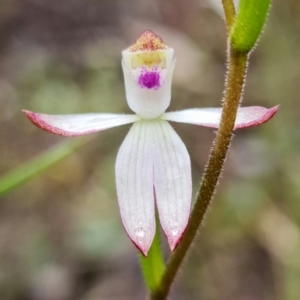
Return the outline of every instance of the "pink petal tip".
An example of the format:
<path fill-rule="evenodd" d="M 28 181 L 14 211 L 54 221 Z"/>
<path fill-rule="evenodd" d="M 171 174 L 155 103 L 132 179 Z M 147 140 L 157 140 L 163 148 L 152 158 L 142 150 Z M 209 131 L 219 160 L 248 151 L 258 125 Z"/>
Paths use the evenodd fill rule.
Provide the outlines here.
<path fill-rule="evenodd" d="M 31 122 L 39 128 L 53 134 L 69 137 L 75 137 L 97 132 L 102 129 L 98 128 L 92 128 L 81 130 L 80 120 L 75 120 L 76 115 L 53 115 L 38 113 L 26 110 L 21 111 L 28 117 Z M 72 131 L 63 129 L 71 126 L 67 126 L 72 122 L 73 126 L 72 127 Z M 85 115 L 89 118 L 88 114 Z M 107 128 L 102 128 L 105 129 Z"/>
<path fill-rule="evenodd" d="M 134 235 L 130 234 L 129 233 L 125 227 L 125 230 L 128 236 L 139 251 L 146 257 L 148 256 L 148 252 L 152 244 L 153 238 L 152 233 L 151 236 L 147 236 L 145 232 L 140 229 L 138 229 Z"/>
<path fill-rule="evenodd" d="M 45 119 L 48 115 L 34 112 L 26 110 L 22 110 L 22 111 L 29 119 L 34 125 L 41 129 L 54 134 L 64 136 L 77 136 L 82 135 L 73 132 L 69 132 L 65 130 L 58 128 L 49 124 Z"/>
<path fill-rule="evenodd" d="M 148 256 L 148 252 L 150 247 L 148 247 L 145 245 L 139 244 L 135 242 L 135 241 L 131 239 L 133 243 L 136 247 L 142 254 L 142 255 L 146 257 Z"/>
<path fill-rule="evenodd" d="M 175 230 L 165 230 L 165 232 L 167 236 L 169 246 L 172 252 L 173 251 L 177 248 L 177 247 L 181 240 L 185 231 L 186 227 L 183 229 L 185 230 L 179 231 L 177 229 Z"/>
<path fill-rule="evenodd" d="M 243 107 L 239 109 L 234 129 L 238 129 L 252 127 L 260 125 L 267 122 L 268 121 L 275 115 L 279 108 L 279 105 L 269 109 L 263 107 L 257 106 L 247 107 Z"/>

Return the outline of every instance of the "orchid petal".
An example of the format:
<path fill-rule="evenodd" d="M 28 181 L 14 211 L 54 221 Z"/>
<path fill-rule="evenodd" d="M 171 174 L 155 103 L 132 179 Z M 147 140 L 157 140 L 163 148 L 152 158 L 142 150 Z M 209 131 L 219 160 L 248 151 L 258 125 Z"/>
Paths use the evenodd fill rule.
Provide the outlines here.
<path fill-rule="evenodd" d="M 214 128 L 218 128 L 220 121 L 222 112 L 222 108 L 194 108 L 173 112 L 169 112 L 164 114 L 162 118 L 165 120 L 183 123 L 193 124 L 208 127 Z M 279 108 L 279 105 L 269 109 L 263 107 L 257 106 L 252 106 L 250 107 L 242 107 L 238 109 L 238 111 L 234 129 L 246 128 L 256 126 L 262 124 L 266 122 L 273 117 Z"/>
<path fill-rule="evenodd" d="M 155 193 L 161 225 L 167 236 L 171 250 L 174 250 L 180 240 L 188 222 L 191 206 L 192 189 L 191 168 L 190 157 L 184 144 L 180 138 L 168 122 L 161 121 L 159 122 L 154 122 L 156 135 L 155 137 L 154 178 Z"/>
<path fill-rule="evenodd" d="M 153 177 L 153 152 L 152 148 L 153 142 L 153 132 L 151 122 L 147 121 L 141 121 L 135 123 L 130 130 L 119 150 L 116 163 L 116 180 L 118 199 L 122 220 L 127 233 L 134 243 L 142 252 L 146 256 L 151 245 L 155 234 L 155 217 L 154 200 Z"/>
<path fill-rule="evenodd" d="M 127 124 L 132 123 L 140 119 L 138 116 L 134 115 L 109 114 L 107 113 L 80 114 L 66 115 L 51 115 L 32 112 L 31 111 L 23 110 L 27 117 L 38 127 L 44 130 L 54 134 L 65 136 L 78 136 L 88 134 L 118 126 Z"/>

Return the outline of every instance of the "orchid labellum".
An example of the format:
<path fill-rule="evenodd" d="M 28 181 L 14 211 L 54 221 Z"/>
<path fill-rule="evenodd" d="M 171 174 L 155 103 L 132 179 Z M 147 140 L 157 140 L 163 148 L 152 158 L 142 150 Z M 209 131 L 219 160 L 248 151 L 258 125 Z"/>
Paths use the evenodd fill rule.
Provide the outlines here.
<path fill-rule="evenodd" d="M 124 74 L 126 97 L 129 106 L 135 114 L 130 115 L 102 113 L 67 115 L 49 115 L 23 110 L 28 118 L 37 126 L 51 133 L 66 136 L 79 136 L 130 123 L 134 123 L 122 144 L 119 150 L 115 166 L 117 193 L 121 216 L 125 228 L 129 236 L 145 256 L 150 247 L 155 234 L 155 199 L 161 225 L 167 237 L 171 250 L 175 249 L 187 225 L 191 208 L 192 188 L 190 157 L 185 146 L 168 121 L 187 123 L 209 127 L 218 128 L 222 108 L 194 108 L 173 112 L 166 112 L 171 100 L 171 85 L 173 72 L 175 65 L 174 50 L 166 45 L 161 38 L 150 31 L 145 31 L 134 44 L 122 52 L 122 66 Z M 269 120 L 277 111 L 277 106 L 270 109 L 258 107 L 243 107 L 239 109 L 235 125 L 235 129 L 259 125 Z"/>

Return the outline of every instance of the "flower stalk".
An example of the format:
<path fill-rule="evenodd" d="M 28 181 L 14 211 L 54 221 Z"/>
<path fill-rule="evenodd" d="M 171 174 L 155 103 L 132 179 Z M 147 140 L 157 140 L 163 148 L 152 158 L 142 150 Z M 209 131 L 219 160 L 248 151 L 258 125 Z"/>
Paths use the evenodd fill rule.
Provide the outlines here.
<path fill-rule="evenodd" d="M 235 43 L 230 38 L 230 32 L 234 25 L 235 15 L 235 10 L 232 0 L 222 0 L 226 21 L 227 31 L 229 36 L 228 51 L 228 70 L 225 82 L 225 90 L 221 120 L 209 159 L 193 209 L 190 218 L 187 228 L 175 252 L 172 253 L 166 265 L 165 271 L 162 277 L 160 284 L 156 290 L 151 292 L 150 297 L 151 300 L 163 300 L 167 298 L 172 283 L 195 237 L 200 226 L 203 222 L 205 214 L 212 200 L 218 181 L 220 177 L 233 135 L 234 126 L 238 110 L 243 98 L 245 80 L 246 76 L 249 54 L 256 41 L 251 37 L 252 41 L 247 45 L 252 45 L 252 47 L 235 48 Z M 234 39 L 236 39 L 239 33 L 235 31 Z M 263 9 L 266 15 L 267 9 Z M 258 18 L 262 19 L 260 13 Z M 256 34 L 257 39 L 260 34 Z M 271 1 L 263 1 L 268 3 Z M 255 20 L 251 22 L 255 24 Z"/>
<path fill-rule="evenodd" d="M 206 169 L 196 201 L 192 211 L 188 225 L 182 239 L 175 252 L 171 255 L 167 265 L 160 284 L 157 290 L 151 293 L 151 300 L 161 300 L 166 299 L 172 283 L 183 260 L 198 230 L 204 219 L 204 216 L 212 200 L 220 175 L 222 171 L 225 159 L 229 149 L 238 108 L 243 96 L 243 90 L 247 67 L 248 54 L 237 52 L 231 49 L 229 52 L 229 66 L 226 89 L 220 126 L 216 136 Z"/>
<path fill-rule="evenodd" d="M 222 2 L 225 18 L 227 30 L 228 34 L 229 33 L 231 29 L 233 24 L 234 24 L 236 12 L 235 13 L 235 8 L 234 4 L 232 0 L 222 0 Z"/>

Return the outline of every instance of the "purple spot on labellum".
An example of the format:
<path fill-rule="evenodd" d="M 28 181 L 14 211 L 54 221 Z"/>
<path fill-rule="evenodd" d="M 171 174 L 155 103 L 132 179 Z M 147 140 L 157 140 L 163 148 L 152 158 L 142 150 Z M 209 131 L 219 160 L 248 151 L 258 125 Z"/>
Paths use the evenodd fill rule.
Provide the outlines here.
<path fill-rule="evenodd" d="M 149 72 L 145 71 L 140 74 L 138 82 L 141 87 L 151 89 L 156 89 L 160 87 L 160 75 L 159 73 L 155 71 L 151 71 Z"/>

